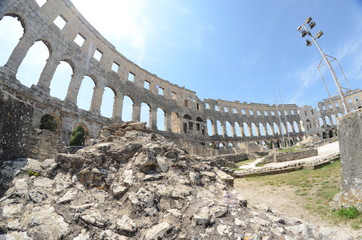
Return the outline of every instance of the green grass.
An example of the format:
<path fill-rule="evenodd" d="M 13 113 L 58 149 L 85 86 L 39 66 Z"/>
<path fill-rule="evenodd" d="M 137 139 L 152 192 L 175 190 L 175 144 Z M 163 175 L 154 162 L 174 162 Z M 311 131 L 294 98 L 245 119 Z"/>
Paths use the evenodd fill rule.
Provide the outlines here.
<path fill-rule="evenodd" d="M 292 146 L 294 147 L 290 147 L 278 150 L 278 152 L 285 153 L 299 152 L 303 151 L 303 147 L 299 146 Z"/>
<path fill-rule="evenodd" d="M 260 183 L 260 185 L 270 185 L 273 189 L 287 185 L 293 187 L 295 196 L 290 196 L 299 198 L 304 205 L 304 208 L 312 214 L 319 215 L 324 220 L 337 224 L 342 222 L 350 224 L 353 229 L 358 229 L 362 228 L 362 215 L 355 207 L 349 208 L 333 209 L 329 205 L 335 195 L 341 191 L 340 187 L 341 177 L 341 164 L 339 160 L 330 164 L 314 170 L 306 169 L 282 174 L 262 176 L 255 176 L 245 177 L 249 181 L 255 181 Z"/>
<path fill-rule="evenodd" d="M 242 166 L 250 163 L 256 160 L 257 159 L 250 159 L 246 160 L 240 161 L 235 164 L 238 166 Z"/>

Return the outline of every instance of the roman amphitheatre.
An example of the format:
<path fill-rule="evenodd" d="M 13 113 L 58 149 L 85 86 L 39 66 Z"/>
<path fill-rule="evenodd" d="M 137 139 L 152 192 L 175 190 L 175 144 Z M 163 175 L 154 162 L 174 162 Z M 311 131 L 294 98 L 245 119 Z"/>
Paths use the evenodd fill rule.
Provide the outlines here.
<path fill-rule="evenodd" d="M 5 0 L 0 2 L 0 18 L 16 18 L 23 31 L 23 35 L 0 70 L 0 111 L 4 117 L 0 124 L 1 200 L 0 239 L 246 239 L 338 239 L 355 239 L 361 232 L 348 233 L 349 227 L 337 227 L 329 224 L 318 226 L 319 217 L 304 212 L 304 219 L 299 220 L 302 214 L 293 217 L 291 207 L 303 212 L 297 202 L 276 210 L 261 207 L 256 209 L 247 206 L 247 201 L 253 203 L 252 199 L 245 199 L 235 190 L 249 186 L 250 198 L 256 199 L 256 186 L 239 178 L 254 175 L 272 174 L 310 168 L 320 168 L 338 159 L 340 152 L 342 160 L 342 194 L 340 202 L 361 208 L 360 180 L 358 162 L 359 139 L 362 91 L 357 89 L 346 92 L 347 103 L 351 113 L 345 114 L 339 97 L 322 99 L 316 108 L 291 104 L 274 105 L 260 103 L 232 102 L 219 99 L 199 99 L 195 92 L 163 79 L 127 59 L 88 22 L 69 0 L 50 0 L 40 7 L 35 0 Z M 49 56 L 36 84 L 26 88 L 16 73 L 35 42 L 42 42 L 49 51 Z M 73 70 L 66 95 L 63 101 L 50 95 L 52 79 L 62 61 Z M 77 107 L 79 91 L 86 76 L 94 82 L 94 90 L 89 96 L 91 104 L 89 111 Z M 102 116 L 100 110 L 105 89 L 111 89 L 114 94 L 113 110 L 111 118 Z M 125 122 L 122 118 L 125 97 L 132 100 L 131 122 Z M 75 130 L 82 128 L 82 146 L 70 146 Z M 282 154 L 277 151 L 287 146 L 294 146 L 303 150 L 290 154 Z M 140 123 L 142 105 L 149 108 L 148 124 Z M 250 167 L 237 167 L 236 162 L 257 159 Z M 282 190 L 276 190 L 277 194 L 270 191 L 272 202 L 282 201 L 278 198 Z M 334 147 L 329 153 L 318 158 L 326 144 Z M 163 121 L 164 129 L 158 129 L 158 121 Z M 261 186 L 262 191 L 268 191 L 269 187 Z M 340 150 L 335 151 L 338 139 Z M 160 110 L 164 117 L 158 119 Z M 308 225 L 309 216 L 313 223 Z M 286 186 L 285 191 L 293 192 Z M 278 165 L 281 161 L 287 165 Z"/>

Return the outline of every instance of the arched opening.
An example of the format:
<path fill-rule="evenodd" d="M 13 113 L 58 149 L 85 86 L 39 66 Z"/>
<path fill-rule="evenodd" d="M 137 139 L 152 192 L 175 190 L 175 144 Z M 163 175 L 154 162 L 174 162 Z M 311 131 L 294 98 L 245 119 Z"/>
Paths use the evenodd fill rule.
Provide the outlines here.
<path fill-rule="evenodd" d="M 43 115 L 40 121 L 40 125 L 39 128 L 49 130 L 53 132 L 57 132 L 60 124 L 55 117 L 49 114 Z"/>
<path fill-rule="evenodd" d="M 275 136 L 276 135 L 280 135 L 280 132 L 279 127 L 274 121 L 273 126 Z"/>
<path fill-rule="evenodd" d="M 325 120 L 326 124 L 325 128 L 327 128 L 331 127 L 331 125 L 330 118 L 327 116 L 325 116 Z"/>
<path fill-rule="evenodd" d="M 91 105 L 92 97 L 95 85 L 95 83 L 93 79 L 88 76 L 85 76 L 82 81 L 77 98 L 77 104 L 78 108 L 89 111 Z"/>
<path fill-rule="evenodd" d="M 71 77 L 73 73 L 73 70 L 71 66 L 67 62 L 63 61 L 61 61 L 54 74 L 50 84 L 50 95 L 57 98 L 61 100 L 64 100 L 67 94 L 68 87 L 71 80 Z"/>
<path fill-rule="evenodd" d="M 146 126 L 150 126 L 149 122 L 150 118 L 150 106 L 146 103 L 141 103 L 141 108 L 140 121 L 142 122 L 146 122 Z"/>
<path fill-rule="evenodd" d="M 181 124 L 179 114 L 175 112 L 172 112 L 171 115 L 171 131 L 175 133 L 181 133 Z"/>
<path fill-rule="evenodd" d="M 320 118 L 319 116 L 318 120 L 320 128 L 324 128 L 325 126 L 324 127 L 324 122 L 321 116 Z"/>
<path fill-rule="evenodd" d="M 335 127 L 337 124 L 337 120 L 335 115 L 333 115 L 331 116 L 332 122 L 332 123 Z"/>
<path fill-rule="evenodd" d="M 243 124 L 244 132 L 244 136 L 250 137 L 249 131 L 250 133 L 249 129 L 249 125 L 248 124 L 244 122 Z"/>
<path fill-rule="evenodd" d="M 217 135 L 223 136 L 222 135 L 222 126 L 220 121 L 217 121 L 216 125 L 217 123 Z"/>
<path fill-rule="evenodd" d="M 213 122 L 209 119 L 207 119 L 207 132 L 209 136 L 213 136 L 214 135 L 213 130 L 213 126 L 212 128 Z"/>
<path fill-rule="evenodd" d="M 260 135 L 262 136 L 266 136 L 264 125 L 261 123 L 259 123 L 259 127 Z"/>
<path fill-rule="evenodd" d="M 231 125 L 228 121 L 225 123 L 226 133 L 226 135 L 230 137 L 232 136 Z"/>
<path fill-rule="evenodd" d="M 157 129 L 161 131 L 166 131 L 165 125 L 166 127 L 165 120 L 165 111 L 163 109 L 159 108 L 157 110 Z"/>
<path fill-rule="evenodd" d="M 5 16 L 0 21 L 0 27 L 1 31 L 0 38 L 0 66 L 4 66 L 9 58 L 13 50 L 16 46 L 18 43 L 20 38 L 23 36 L 24 32 L 23 23 L 21 23 L 21 18 L 17 16 Z"/>
<path fill-rule="evenodd" d="M 258 136 L 258 131 L 255 123 L 251 123 L 252 135 L 253 136 Z"/>
<path fill-rule="evenodd" d="M 33 84 L 36 85 L 45 66 L 47 60 L 50 55 L 50 51 L 47 45 L 42 41 L 37 41 L 29 50 L 19 68 L 16 76 L 22 84 L 30 88 Z"/>
<path fill-rule="evenodd" d="M 115 96 L 115 92 L 110 88 L 109 87 L 105 87 L 103 95 L 101 107 L 100 111 L 101 115 L 106 117 L 111 118 L 113 113 L 113 109 Z"/>
<path fill-rule="evenodd" d="M 281 123 L 280 129 L 281 127 L 281 132 L 282 134 L 286 134 L 286 129 L 284 123 Z"/>
<path fill-rule="evenodd" d="M 289 133 L 292 133 L 293 132 L 292 127 L 290 123 L 291 122 L 287 122 L 287 128 Z"/>
<path fill-rule="evenodd" d="M 126 96 L 125 95 L 123 100 L 122 117 L 122 121 L 132 121 L 133 103 L 134 105 L 134 103 L 130 97 Z"/>
<path fill-rule="evenodd" d="M 271 136 L 272 134 L 273 136 L 273 132 L 270 124 L 268 122 L 266 125 L 266 129 L 267 135 Z"/>
<path fill-rule="evenodd" d="M 294 129 L 295 132 L 298 133 L 299 133 L 299 129 L 298 124 L 296 121 L 293 121 Z"/>

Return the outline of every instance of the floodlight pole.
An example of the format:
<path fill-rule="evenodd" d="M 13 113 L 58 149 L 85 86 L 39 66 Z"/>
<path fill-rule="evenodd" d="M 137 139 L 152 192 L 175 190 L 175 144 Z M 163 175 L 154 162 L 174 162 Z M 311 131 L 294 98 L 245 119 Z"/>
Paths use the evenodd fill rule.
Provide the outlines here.
<path fill-rule="evenodd" d="M 310 31 L 305 25 L 306 24 L 303 24 L 301 25 L 310 37 L 322 56 L 322 57 L 326 63 L 331 73 L 337 87 L 341 99 L 342 105 L 344 109 L 345 114 L 347 114 L 349 112 L 348 107 L 346 103 L 346 100 L 339 82 L 337 77 L 332 66 L 330 62 L 323 51 L 322 50 L 316 40 L 317 39 L 313 37 Z M 309 46 L 308 44 L 307 46 Z"/>

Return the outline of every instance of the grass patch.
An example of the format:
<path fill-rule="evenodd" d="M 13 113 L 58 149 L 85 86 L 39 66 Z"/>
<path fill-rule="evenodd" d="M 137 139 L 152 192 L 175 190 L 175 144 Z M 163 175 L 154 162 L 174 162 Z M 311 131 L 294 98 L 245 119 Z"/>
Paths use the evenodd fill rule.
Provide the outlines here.
<path fill-rule="evenodd" d="M 242 166 L 250 163 L 256 160 L 257 159 L 250 159 L 246 160 L 240 161 L 235 164 L 238 166 Z"/>
<path fill-rule="evenodd" d="M 292 146 L 294 147 L 290 147 L 278 150 L 278 152 L 284 153 L 288 153 L 299 152 L 303 151 L 305 149 L 301 146 Z"/>
<path fill-rule="evenodd" d="M 313 214 L 320 216 L 323 219 L 336 224 L 341 223 L 347 223 L 354 229 L 358 229 L 362 228 L 362 213 L 358 212 L 356 208 L 352 208 L 332 209 L 329 205 L 333 199 L 334 196 L 341 191 L 340 185 L 341 179 L 341 164 L 339 160 L 314 170 L 310 169 L 304 169 L 292 172 L 273 175 L 259 176 L 250 176 L 245 178 L 249 181 L 254 181 L 261 185 L 270 185 L 273 190 L 277 187 L 283 188 L 283 186 L 290 186 L 294 188 L 294 193 L 293 197 L 300 200 L 306 210 Z"/>
<path fill-rule="evenodd" d="M 336 214 L 338 216 L 345 219 L 355 219 L 358 215 L 359 217 L 360 213 L 357 209 L 357 208 L 353 206 L 354 207 L 349 207 L 347 208 L 343 207 L 339 209 L 334 211 Z"/>
<path fill-rule="evenodd" d="M 37 177 L 41 175 L 37 172 L 31 169 L 28 169 L 27 171 L 29 178 L 30 176 L 34 176 Z"/>

